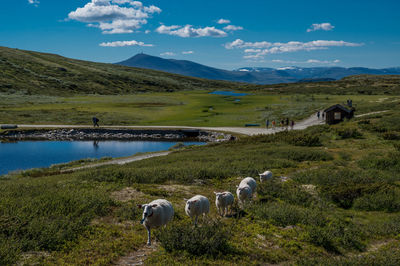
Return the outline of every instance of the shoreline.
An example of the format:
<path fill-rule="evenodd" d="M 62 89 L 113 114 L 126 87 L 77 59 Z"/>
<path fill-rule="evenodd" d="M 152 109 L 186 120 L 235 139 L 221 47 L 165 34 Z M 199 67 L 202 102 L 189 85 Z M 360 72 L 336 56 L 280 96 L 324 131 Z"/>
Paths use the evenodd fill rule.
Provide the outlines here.
<path fill-rule="evenodd" d="M 16 130 L 12 129 L 0 133 L 0 141 L 17 141 L 40 140 L 57 141 L 66 140 L 71 141 L 88 140 L 99 141 L 114 140 L 129 141 L 146 140 L 151 141 L 155 140 L 164 141 L 188 141 L 211 142 L 223 142 L 237 139 L 232 134 L 195 129 L 121 129 L 99 128 L 65 128 L 63 129 L 20 129 Z"/>

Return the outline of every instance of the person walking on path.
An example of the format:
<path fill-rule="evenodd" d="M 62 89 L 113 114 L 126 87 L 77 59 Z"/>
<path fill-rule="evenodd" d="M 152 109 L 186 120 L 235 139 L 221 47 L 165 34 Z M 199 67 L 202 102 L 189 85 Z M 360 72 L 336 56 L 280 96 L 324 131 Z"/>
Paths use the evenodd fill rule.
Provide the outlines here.
<path fill-rule="evenodd" d="M 266 121 L 266 127 L 268 130 L 269 124 L 270 123 L 268 119 Z"/>
<path fill-rule="evenodd" d="M 289 118 L 287 116 L 286 121 L 286 123 L 285 124 L 288 129 L 289 125 Z"/>
<path fill-rule="evenodd" d="M 320 111 L 318 111 L 317 114 L 317 118 L 320 119 Z"/>
<path fill-rule="evenodd" d="M 325 120 L 325 112 L 323 112 L 322 115 L 322 120 Z"/>
<path fill-rule="evenodd" d="M 280 123 L 280 126 L 283 127 L 284 125 L 284 120 L 282 119 Z"/>
<path fill-rule="evenodd" d="M 272 129 L 275 129 L 276 123 L 274 119 L 272 122 Z"/>
<path fill-rule="evenodd" d="M 295 122 L 293 121 L 295 120 L 291 120 L 291 125 L 290 123 L 291 129 L 292 130 L 293 130 Z"/>
<path fill-rule="evenodd" d="M 93 124 L 93 126 L 96 127 L 96 126 L 99 127 L 99 123 L 98 125 L 99 119 L 95 117 L 92 118 Z"/>

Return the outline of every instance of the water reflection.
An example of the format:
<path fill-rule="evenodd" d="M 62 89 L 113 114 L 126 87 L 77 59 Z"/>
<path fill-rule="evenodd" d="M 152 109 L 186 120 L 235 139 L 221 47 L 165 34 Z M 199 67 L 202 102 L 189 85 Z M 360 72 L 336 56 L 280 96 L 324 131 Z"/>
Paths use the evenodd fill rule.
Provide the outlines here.
<path fill-rule="evenodd" d="M 167 150 L 177 142 L 153 141 L 21 141 L 19 142 L 14 142 L 0 143 L 0 175 L 5 174 L 11 171 L 43 167 L 48 167 L 54 164 L 64 163 L 87 158 L 118 157 L 123 157 L 145 152 L 153 152 Z M 201 145 L 206 143 L 198 142 L 184 142 L 185 145 Z"/>

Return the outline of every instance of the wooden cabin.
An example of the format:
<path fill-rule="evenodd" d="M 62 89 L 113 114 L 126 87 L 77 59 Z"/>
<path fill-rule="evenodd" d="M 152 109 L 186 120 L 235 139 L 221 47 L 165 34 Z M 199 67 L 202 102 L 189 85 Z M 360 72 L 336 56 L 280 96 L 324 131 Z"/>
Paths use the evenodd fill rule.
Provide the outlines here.
<path fill-rule="evenodd" d="M 342 122 L 345 118 L 350 119 L 354 116 L 354 112 L 355 110 L 354 108 L 348 109 L 340 104 L 336 104 L 324 110 L 326 123 L 330 125 L 335 124 Z"/>

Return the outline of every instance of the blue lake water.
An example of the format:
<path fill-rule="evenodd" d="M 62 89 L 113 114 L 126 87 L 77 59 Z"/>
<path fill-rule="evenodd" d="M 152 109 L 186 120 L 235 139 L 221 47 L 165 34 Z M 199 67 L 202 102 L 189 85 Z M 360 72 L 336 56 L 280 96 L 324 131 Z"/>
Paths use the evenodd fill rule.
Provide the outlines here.
<path fill-rule="evenodd" d="M 245 93 L 240 93 L 229 91 L 215 91 L 210 93 L 211 94 L 219 95 L 230 96 L 234 96 L 238 97 L 241 96 L 245 96 L 249 94 Z"/>
<path fill-rule="evenodd" d="M 167 150 L 178 142 L 156 141 L 22 141 L 10 143 L 0 143 L 0 176 L 11 171 L 20 170 L 24 170 L 32 168 L 48 167 L 53 164 L 66 163 L 72 161 L 89 158 L 116 157 L 123 157 L 132 155 L 143 152 L 153 152 Z M 186 145 L 201 145 L 206 144 L 203 142 L 182 142 Z"/>

